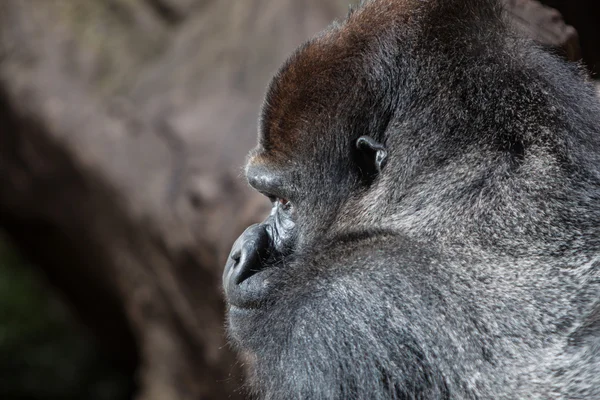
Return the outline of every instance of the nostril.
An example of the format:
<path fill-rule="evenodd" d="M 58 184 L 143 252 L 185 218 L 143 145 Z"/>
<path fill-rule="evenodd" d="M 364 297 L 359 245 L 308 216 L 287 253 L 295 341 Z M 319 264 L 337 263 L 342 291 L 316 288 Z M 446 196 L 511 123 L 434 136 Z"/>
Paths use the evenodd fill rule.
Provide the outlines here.
<path fill-rule="evenodd" d="M 230 256 L 233 272 L 232 277 L 232 282 L 238 285 L 261 270 L 263 269 L 264 257 L 269 245 L 269 238 L 264 226 L 258 225 L 250 228 L 244 233 L 241 239 L 236 245 Z"/>
<path fill-rule="evenodd" d="M 230 254 L 230 258 L 234 260 L 236 263 L 240 261 L 242 253 L 241 249 L 238 249 L 236 250 Z"/>
<path fill-rule="evenodd" d="M 242 248 L 239 254 L 239 258 L 235 261 L 238 263 L 235 283 L 240 284 L 248 278 L 258 272 L 260 268 L 261 261 L 258 252 L 252 247 L 252 243 L 246 243 Z"/>

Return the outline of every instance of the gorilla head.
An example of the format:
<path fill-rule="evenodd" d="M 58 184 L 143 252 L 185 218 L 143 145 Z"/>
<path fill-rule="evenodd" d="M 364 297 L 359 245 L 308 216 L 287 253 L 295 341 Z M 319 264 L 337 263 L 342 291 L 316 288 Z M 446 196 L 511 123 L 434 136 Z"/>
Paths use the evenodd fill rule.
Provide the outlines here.
<path fill-rule="evenodd" d="M 250 392 L 264 399 L 600 398 L 600 108 L 593 89 L 579 69 L 514 36 L 505 26 L 499 5 L 491 0 L 371 0 L 296 51 L 273 79 L 264 105 L 258 143 L 246 167 L 248 182 L 272 201 L 272 212 L 263 223 L 250 226 L 234 244 L 224 275 L 230 337 L 248 365 Z"/>

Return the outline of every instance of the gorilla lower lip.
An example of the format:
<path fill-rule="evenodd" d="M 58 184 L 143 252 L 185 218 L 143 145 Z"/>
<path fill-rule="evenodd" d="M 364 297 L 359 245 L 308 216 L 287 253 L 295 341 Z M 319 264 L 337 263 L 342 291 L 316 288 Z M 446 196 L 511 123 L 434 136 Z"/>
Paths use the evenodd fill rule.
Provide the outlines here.
<path fill-rule="evenodd" d="M 241 283 L 236 285 L 228 291 L 228 295 L 229 303 L 233 306 L 240 309 L 256 309 L 260 308 L 269 291 L 268 278 L 269 273 L 266 271 L 261 271 L 248 278 Z"/>

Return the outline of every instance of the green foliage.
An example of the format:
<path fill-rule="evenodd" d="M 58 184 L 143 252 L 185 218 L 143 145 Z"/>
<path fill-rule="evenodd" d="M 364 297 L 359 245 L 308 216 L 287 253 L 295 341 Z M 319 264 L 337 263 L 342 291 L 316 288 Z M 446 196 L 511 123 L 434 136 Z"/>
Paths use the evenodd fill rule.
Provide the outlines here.
<path fill-rule="evenodd" d="M 78 400 L 116 400 L 128 398 L 130 378 L 111 366 L 80 327 L 76 326 L 67 309 L 50 289 L 40 281 L 35 269 L 27 265 L 5 244 L 0 241 L 0 399 L 7 400 L 32 399 L 47 400 L 51 399 Z"/>

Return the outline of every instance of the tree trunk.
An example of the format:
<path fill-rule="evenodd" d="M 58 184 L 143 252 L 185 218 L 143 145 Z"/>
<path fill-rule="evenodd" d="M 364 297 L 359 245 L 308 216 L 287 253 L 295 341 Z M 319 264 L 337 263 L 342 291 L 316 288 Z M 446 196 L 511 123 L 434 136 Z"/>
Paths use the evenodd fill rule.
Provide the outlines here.
<path fill-rule="evenodd" d="M 138 371 L 139 399 L 149 400 L 237 398 L 242 376 L 224 338 L 220 274 L 231 244 L 244 227 L 265 215 L 268 204 L 248 189 L 240 176 L 245 155 L 256 141 L 256 122 L 267 81 L 282 61 L 298 44 L 345 12 L 346 0 L 1 0 L 0 5 L 0 224 L 27 256 L 34 260 L 69 300 L 77 314 L 107 348 Z"/>
<path fill-rule="evenodd" d="M 26 255 L 35 260 L 70 301 L 79 316 L 110 350 L 135 367 L 139 358 L 139 399 L 158 400 L 211 398 L 220 399 L 235 396 L 241 384 L 239 368 L 224 341 L 220 275 L 230 245 L 244 227 L 262 217 L 268 204 L 250 191 L 239 175 L 247 152 L 256 142 L 256 122 L 266 82 L 289 51 L 344 12 L 341 1 L 209 0 L 1 0 L 0 11 L 0 223 Z"/>

